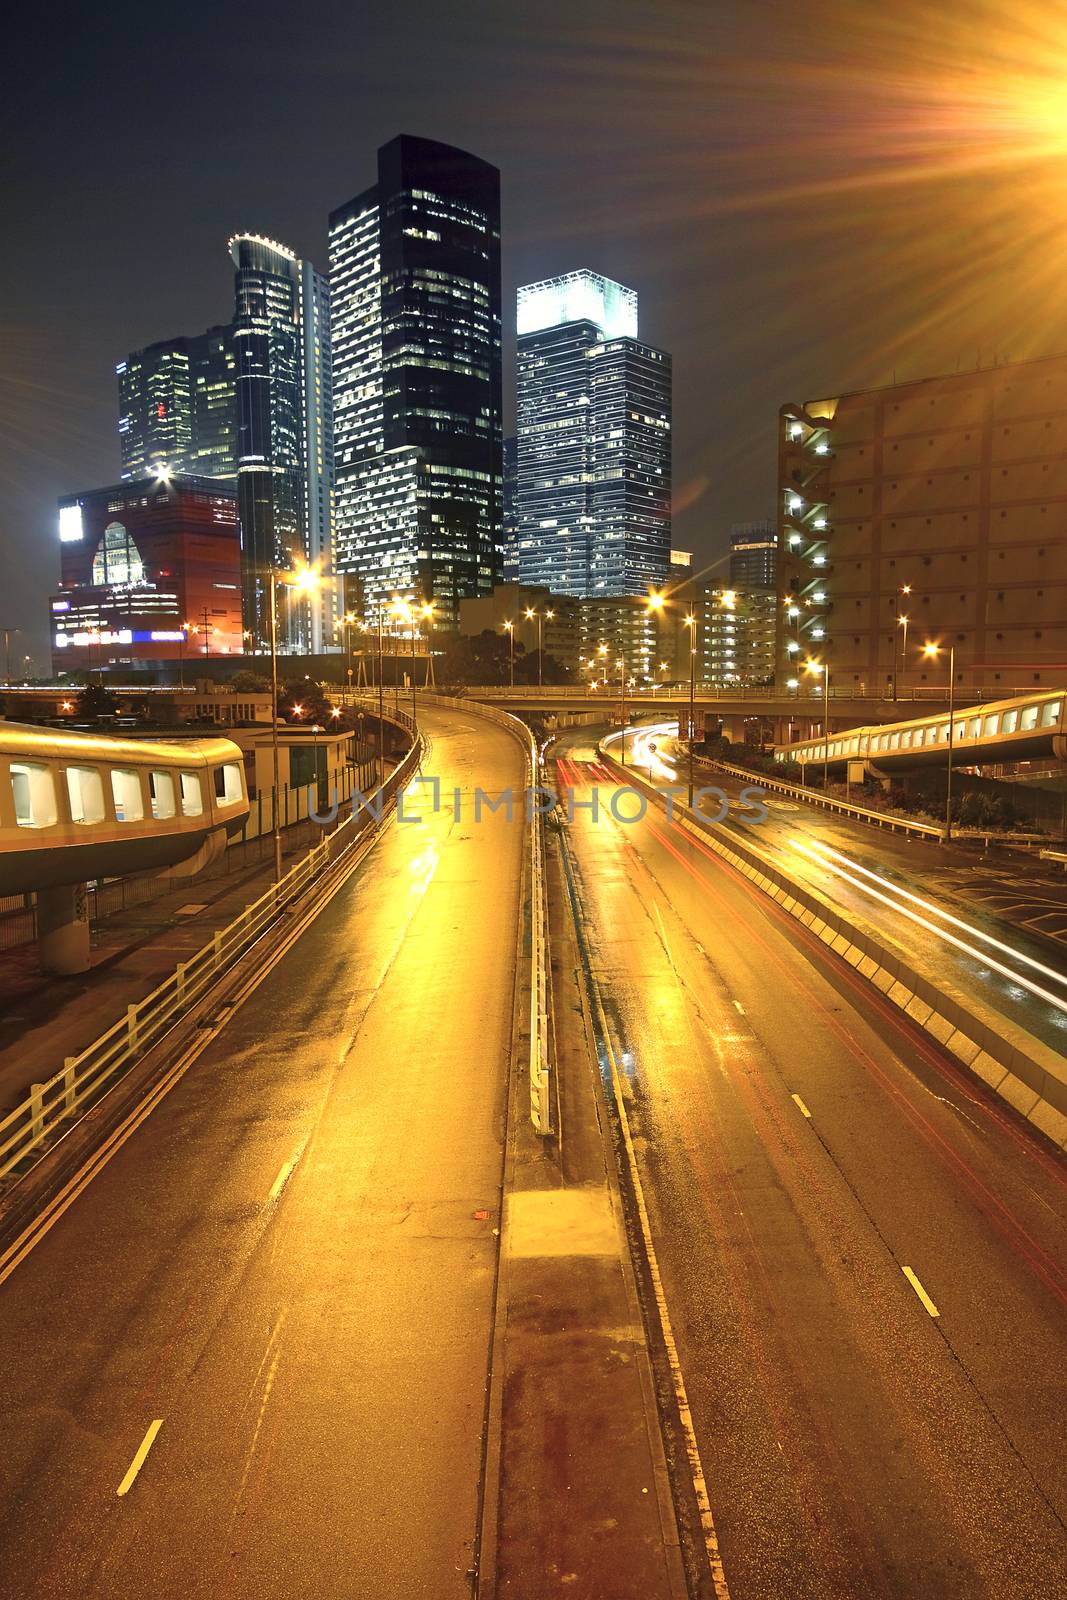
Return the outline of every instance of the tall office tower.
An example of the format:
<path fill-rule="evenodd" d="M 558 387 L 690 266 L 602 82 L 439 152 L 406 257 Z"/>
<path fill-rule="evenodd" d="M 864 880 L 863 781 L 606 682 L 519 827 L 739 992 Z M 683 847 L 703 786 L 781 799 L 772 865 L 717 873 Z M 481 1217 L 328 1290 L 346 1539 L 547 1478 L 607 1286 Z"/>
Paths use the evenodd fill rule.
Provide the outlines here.
<path fill-rule="evenodd" d="M 644 593 L 666 581 L 670 565 L 671 521 L 671 358 L 639 340 L 637 292 L 585 269 L 518 289 L 518 369 L 516 515 L 519 567 L 522 583 L 541 585 L 561 594 L 617 597 Z"/>
<path fill-rule="evenodd" d="M 515 516 L 515 502 L 517 459 L 517 439 L 512 436 L 503 440 L 502 515 L 502 570 L 504 583 L 518 583 L 519 570 L 517 526 Z"/>
<path fill-rule="evenodd" d="M 1056 356 L 785 405 L 779 415 L 779 481 L 781 529 L 778 665 L 788 681 L 817 682 L 816 668 L 826 662 L 834 686 L 881 694 L 946 684 L 949 645 L 955 646 L 956 694 L 980 687 L 1008 690 L 1060 686 L 1067 652 L 1067 469 L 1060 444 L 1067 401 L 1067 357 Z M 933 661 L 920 654 L 924 642 L 940 644 L 943 653 Z"/>
<path fill-rule="evenodd" d="M 363 609 L 370 614 L 396 594 L 433 602 L 437 625 L 456 626 L 460 599 L 489 591 L 500 574 L 501 506 L 501 368 L 499 172 L 484 161 L 444 144 L 403 135 L 378 150 L 378 182 L 330 215 L 330 268 L 336 480 L 335 504 L 337 567 L 359 577 Z"/>
<path fill-rule="evenodd" d="M 754 522 L 734 524 L 730 530 L 730 555 L 729 570 L 730 586 L 735 589 L 777 591 L 777 534 L 775 524 L 768 519 Z"/>
<path fill-rule="evenodd" d="M 775 524 L 769 520 L 732 525 L 730 532 L 731 545 L 729 571 L 730 589 L 736 592 L 737 652 L 738 678 L 745 684 L 765 684 L 773 681 L 775 668 L 778 600 L 778 544 Z"/>
<path fill-rule="evenodd" d="M 256 650 L 269 646 L 270 572 L 288 569 L 312 556 L 329 567 L 330 517 L 328 289 L 317 273 L 284 246 L 256 235 L 241 234 L 229 241 L 235 272 L 234 343 L 237 355 L 238 489 L 242 534 L 245 627 Z M 322 603 L 286 591 L 288 597 L 277 619 L 281 647 L 302 650 L 323 639 Z"/>
<path fill-rule="evenodd" d="M 143 477 L 159 469 L 229 480 L 235 476 L 237 430 L 234 350 L 230 328 L 216 325 L 201 335 L 161 341 L 129 354 L 116 368 L 118 380 L 121 477 L 125 480 Z"/>

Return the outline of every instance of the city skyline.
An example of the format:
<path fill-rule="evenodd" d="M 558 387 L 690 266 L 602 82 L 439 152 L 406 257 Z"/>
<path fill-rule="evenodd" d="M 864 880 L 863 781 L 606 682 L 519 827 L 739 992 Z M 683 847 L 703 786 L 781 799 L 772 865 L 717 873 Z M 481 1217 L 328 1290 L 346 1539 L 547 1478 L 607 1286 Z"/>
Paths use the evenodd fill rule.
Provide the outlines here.
<path fill-rule="evenodd" d="M 117 477 L 112 435 L 114 363 L 171 330 L 204 328 L 217 314 L 217 241 L 251 225 L 323 266 L 328 208 L 365 181 L 367 155 L 402 127 L 477 151 L 503 172 L 505 361 L 512 359 L 515 286 L 564 271 L 577 259 L 640 287 L 647 323 L 676 360 L 676 537 L 703 566 L 725 554 L 728 524 L 774 510 L 774 416 L 783 395 L 820 394 L 972 367 L 1004 356 L 1067 349 L 1067 319 L 1045 285 L 1057 253 L 1031 219 L 1055 169 L 1055 152 L 1039 144 L 1041 36 L 1055 60 L 1055 22 L 1009 31 L 983 7 L 982 66 L 973 100 L 943 118 L 955 61 L 973 48 L 955 18 L 896 4 L 885 17 L 833 14 L 822 25 L 774 6 L 588 4 L 579 12 L 552 0 L 532 20 L 479 0 L 447 19 L 432 5 L 317 8 L 318 28 L 292 35 L 286 13 L 268 6 L 259 19 L 257 69 L 248 72 L 247 37 L 235 16 L 187 9 L 159 50 L 160 19 L 120 0 L 101 20 L 73 13 L 58 46 L 38 16 L 20 16 L 11 47 L 23 65 L 7 107 L 22 155 L 10 187 L 3 303 L 18 306 L 7 340 L 2 479 L 9 486 L 6 537 L 31 530 L 6 621 L 22 625 L 56 578 L 53 510 L 58 495 Z M 1008 61 L 1036 93 L 1023 103 L 1002 174 L 985 163 L 998 70 Z M 187 110 L 179 121 L 159 120 L 156 107 L 180 80 Z M 78 216 L 78 269 L 69 270 L 66 238 Z M 121 79 L 124 93 L 101 100 L 96 85 Z M 913 162 L 902 155 L 912 125 L 920 131 Z M 129 142 L 124 130 L 135 123 L 152 133 Z M 785 246 L 788 286 L 774 282 Z"/>

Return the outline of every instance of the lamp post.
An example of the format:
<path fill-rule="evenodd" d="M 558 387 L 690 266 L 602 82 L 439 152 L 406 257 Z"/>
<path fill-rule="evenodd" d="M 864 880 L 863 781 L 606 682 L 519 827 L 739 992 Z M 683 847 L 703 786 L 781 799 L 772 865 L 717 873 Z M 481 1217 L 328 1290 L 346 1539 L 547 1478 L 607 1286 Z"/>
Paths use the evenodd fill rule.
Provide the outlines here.
<path fill-rule="evenodd" d="M 694 792 L 693 747 L 695 732 L 695 665 L 697 649 L 696 638 L 696 617 L 694 613 L 688 613 L 684 620 L 684 625 L 690 630 L 689 641 L 689 703 L 687 729 L 688 733 L 687 792 L 687 803 L 690 810 L 693 806 Z"/>
<path fill-rule="evenodd" d="M 804 664 L 804 670 L 812 676 L 822 675 L 823 699 L 823 717 L 822 728 L 824 793 L 828 790 L 829 735 L 828 726 L 829 670 L 826 664 L 810 658 Z"/>
<path fill-rule="evenodd" d="M 626 763 L 625 742 L 626 716 L 626 691 L 625 658 L 620 656 L 616 663 L 619 670 L 620 680 L 621 713 L 622 725 L 621 754 L 621 763 L 624 767 Z"/>
<path fill-rule="evenodd" d="M 512 619 L 504 622 L 503 626 L 509 637 L 509 684 L 511 689 L 514 690 L 514 639 L 515 623 Z"/>
<path fill-rule="evenodd" d="M 907 636 L 909 621 L 908 615 L 902 613 L 897 616 L 897 625 L 902 631 L 902 640 L 899 651 L 899 660 L 901 668 L 906 667 Z M 894 703 L 898 698 L 898 660 L 897 647 L 895 638 L 894 655 L 893 688 L 893 697 Z"/>
<path fill-rule="evenodd" d="M 413 731 L 417 736 L 416 675 L 416 644 L 419 616 L 428 620 L 433 616 L 433 602 L 427 602 L 417 607 L 414 603 L 410 603 L 407 608 L 411 627 L 411 665 L 412 687 L 412 709 Z"/>
<path fill-rule="evenodd" d="M 272 697 L 272 776 L 273 782 L 272 827 L 275 883 L 279 882 L 282 875 L 282 851 L 279 815 L 280 785 L 280 753 L 278 733 L 278 668 L 277 645 L 277 590 L 281 577 L 272 562 L 269 572 L 269 607 Z M 296 571 L 289 581 L 298 592 L 309 596 L 321 585 L 321 578 L 313 568 L 305 567 Z"/>
<path fill-rule="evenodd" d="M 946 805 L 944 840 L 947 844 L 951 840 L 952 820 L 951 812 L 952 796 L 952 761 L 954 745 L 954 691 L 955 669 L 955 648 L 953 643 L 949 648 L 948 717 L 948 743 Z M 923 646 L 922 654 L 927 659 L 936 660 L 940 654 L 942 647 L 934 643 L 928 643 Z"/>
<path fill-rule="evenodd" d="M 378 751 L 379 789 L 384 786 L 384 673 L 383 650 L 384 601 L 379 599 L 377 611 L 378 698 Z"/>
<path fill-rule="evenodd" d="M 531 608 L 527 607 L 524 614 L 529 621 L 536 618 L 537 624 L 538 652 L 538 687 L 543 687 L 542 617 L 542 613 Z M 554 611 L 547 608 L 543 617 L 551 621 L 554 617 Z"/>

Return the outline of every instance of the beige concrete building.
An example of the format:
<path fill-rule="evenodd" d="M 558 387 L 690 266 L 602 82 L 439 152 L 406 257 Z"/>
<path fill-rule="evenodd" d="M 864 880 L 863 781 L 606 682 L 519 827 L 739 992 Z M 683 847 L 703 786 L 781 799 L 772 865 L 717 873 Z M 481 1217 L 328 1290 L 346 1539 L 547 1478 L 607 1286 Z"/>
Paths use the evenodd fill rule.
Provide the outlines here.
<path fill-rule="evenodd" d="M 955 646 L 957 693 L 976 687 L 1054 687 L 1067 680 L 1067 355 L 785 405 L 780 412 L 779 481 L 781 528 L 777 670 L 779 682 L 803 677 L 804 662 L 827 663 L 834 687 L 874 694 L 945 683 L 948 646 Z M 926 641 L 938 642 L 945 652 L 936 663 L 921 656 Z"/>

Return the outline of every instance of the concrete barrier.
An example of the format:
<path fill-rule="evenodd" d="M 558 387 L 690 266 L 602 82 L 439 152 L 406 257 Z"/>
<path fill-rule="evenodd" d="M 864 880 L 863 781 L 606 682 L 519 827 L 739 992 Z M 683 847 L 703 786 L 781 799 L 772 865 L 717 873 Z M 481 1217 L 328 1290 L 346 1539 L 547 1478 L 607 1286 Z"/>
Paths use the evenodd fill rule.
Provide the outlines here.
<path fill-rule="evenodd" d="M 717 829 L 675 802 L 675 814 L 681 827 L 698 838 L 800 922 L 906 1014 L 937 1043 L 1035 1125 L 1060 1148 L 1067 1149 L 1067 1059 L 1017 1024 L 979 1001 L 951 992 L 918 971 L 870 932 L 855 925 L 843 911 L 812 886 L 800 882 L 758 850 L 731 837 L 728 842 Z M 624 767 L 600 744 L 597 751 L 604 763 L 625 782 L 642 790 L 667 809 L 661 792 L 629 767 Z"/>

